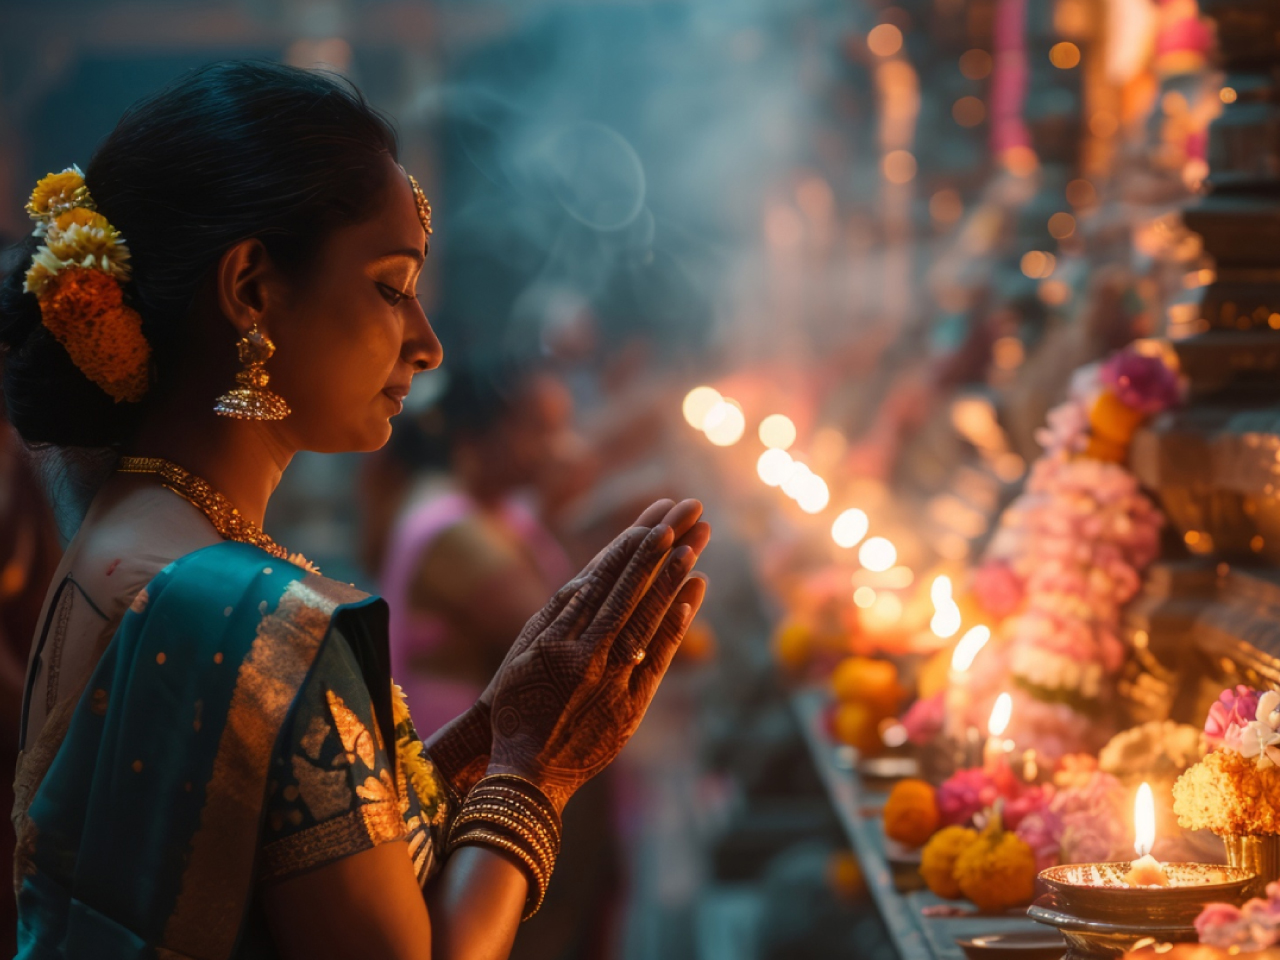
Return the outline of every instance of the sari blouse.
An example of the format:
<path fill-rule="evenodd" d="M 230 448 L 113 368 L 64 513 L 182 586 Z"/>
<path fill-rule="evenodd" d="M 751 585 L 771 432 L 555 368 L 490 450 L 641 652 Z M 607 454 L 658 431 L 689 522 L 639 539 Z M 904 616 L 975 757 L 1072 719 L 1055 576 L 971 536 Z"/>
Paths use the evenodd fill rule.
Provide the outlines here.
<path fill-rule="evenodd" d="M 386 603 L 273 557 L 253 546 L 229 542 L 198 550 L 163 569 L 131 604 L 77 703 L 64 738 L 38 787 L 14 806 L 18 843 L 14 875 L 19 907 L 19 958 L 257 958 L 277 955 L 254 896 L 257 888 L 391 841 L 404 843 L 420 884 L 435 872 L 450 804 L 401 704 L 395 701 L 388 671 Z"/>

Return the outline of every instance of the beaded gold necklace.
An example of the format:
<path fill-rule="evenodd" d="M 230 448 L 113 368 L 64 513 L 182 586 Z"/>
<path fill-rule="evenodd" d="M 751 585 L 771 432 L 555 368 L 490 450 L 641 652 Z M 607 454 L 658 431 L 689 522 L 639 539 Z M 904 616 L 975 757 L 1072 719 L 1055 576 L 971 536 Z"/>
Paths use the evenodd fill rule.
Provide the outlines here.
<path fill-rule="evenodd" d="M 120 473 L 156 475 L 164 487 L 179 495 L 203 512 L 220 536 L 225 539 L 255 545 L 275 557 L 299 565 L 312 572 L 319 572 L 301 553 L 291 553 L 277 543 L 254 522 L 241 514 L 231 501 L 202 479 L 169 460 L 158 458 L 124 456 L 120 459 L 117 469 Z"/>

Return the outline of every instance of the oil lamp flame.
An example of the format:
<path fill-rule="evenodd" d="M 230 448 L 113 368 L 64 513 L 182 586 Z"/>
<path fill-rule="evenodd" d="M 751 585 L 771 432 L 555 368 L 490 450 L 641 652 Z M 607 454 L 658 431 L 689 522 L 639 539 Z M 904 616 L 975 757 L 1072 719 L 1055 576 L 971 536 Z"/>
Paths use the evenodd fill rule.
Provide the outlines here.
<path fill-rule="evenodd" d="M 994 738 L 1003 736 L 1010 722 L 1012 709 L 1012 699 L 1010 694 L 1002 693 L 997 699 L 989 719 L 988 728 L 989 736 Z"/>
<path fill-rule="evenodd" d="M 984 625 L 978 625 L 967 631 L 958 643 L 952 655 L 951 664 L 952 671 L 963 672 L 969 669 L 977 656 L 990 639 L 991 635 L 990 629 Z"/>
<path fill-rule="evenodd" d="M 1136 795 L 1134 812 L 1135 828 L 1135 851 L 1139 858 L 1150 854 L 1155 842 L 1155 814 L 1153 793 L 1148 783 L 1143 782 Z"/>

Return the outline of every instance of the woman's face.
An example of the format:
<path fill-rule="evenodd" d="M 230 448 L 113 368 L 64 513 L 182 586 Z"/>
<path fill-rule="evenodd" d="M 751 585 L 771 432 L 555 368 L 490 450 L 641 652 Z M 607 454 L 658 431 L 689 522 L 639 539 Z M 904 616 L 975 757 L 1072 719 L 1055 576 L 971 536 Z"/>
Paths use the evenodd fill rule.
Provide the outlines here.
<path fill-rule="evenodd" d="M 390 418 L 400 412 L 414 373 L 438 367 L 444 353 L 414 293 L 425 255 L 426 235 L 419 218 L 413 192 L 402 170 L 388 158 L 387 186 L 379 202 L 381 208 L 365 222 L 333 232 L 303 282 L 290 284 L 261 320 L 278 351 L 266 365 L 271 388 L 288 402 L 293 412 L 276 426 L 286 444 L 295 449 L 322 452 L 367 451 L 381 447 L 391 435 Z"/>

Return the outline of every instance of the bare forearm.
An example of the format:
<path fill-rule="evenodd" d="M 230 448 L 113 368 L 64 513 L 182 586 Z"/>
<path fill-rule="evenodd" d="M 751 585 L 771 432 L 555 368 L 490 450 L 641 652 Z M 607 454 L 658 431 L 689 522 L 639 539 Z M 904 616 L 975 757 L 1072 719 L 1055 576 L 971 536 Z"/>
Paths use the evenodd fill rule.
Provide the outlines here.
<path fill-rule="evenodd" d="M 451 856 L 441 873 L 428 888 L 427 899 L 431 920 L 433 960 L 505 960 L 510 953 L 525 905 L 529 889 L 526 875 L 513 858 L 487 847 L 463 846 Z"/>

